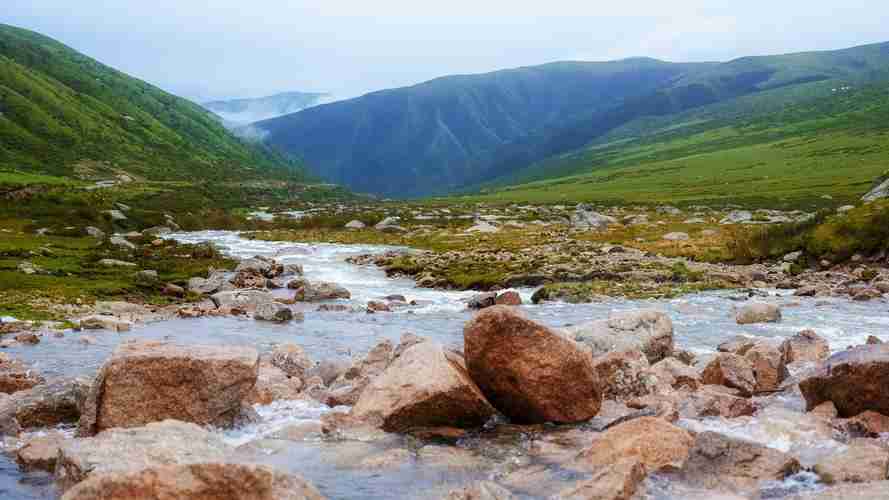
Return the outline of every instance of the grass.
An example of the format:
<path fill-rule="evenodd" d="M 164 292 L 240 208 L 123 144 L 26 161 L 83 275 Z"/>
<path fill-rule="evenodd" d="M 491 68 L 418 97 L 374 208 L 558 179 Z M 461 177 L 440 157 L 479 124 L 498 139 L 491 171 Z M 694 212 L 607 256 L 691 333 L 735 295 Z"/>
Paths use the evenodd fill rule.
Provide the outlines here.
<path fill-rule="evenodd" d="M 668 128 L 629 140 L 624 139 L 560 157 L 531 168 L 526 178 L 555 177 L 511 186 L 491 185 L 481 194 L 462 197 L 462 201 L 538 203 L 597 202 L 617 205 L 670 203 L 682 205 L 701 204 L 725 205 L 736 204 L 760 208 L 815 208 L 848 203 L 858 199 L 886 169 L 889 158 L 889 94 L 884 84 L 787 106 L 779 111 L 696 122 L 675 129 Z"/>

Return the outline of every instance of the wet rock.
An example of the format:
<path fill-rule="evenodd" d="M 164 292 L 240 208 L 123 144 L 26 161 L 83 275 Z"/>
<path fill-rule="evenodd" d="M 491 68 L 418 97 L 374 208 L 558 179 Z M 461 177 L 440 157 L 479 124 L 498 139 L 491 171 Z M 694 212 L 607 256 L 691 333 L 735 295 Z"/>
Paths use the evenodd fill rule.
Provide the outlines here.
<path fill-rule="evenodd" d="M 869 482 L 865 485 L 859 484 L 848 484 L 833 486 L 825 489 L 821 489 L 814 491 L 810 491 L 787 497 L 787 500 L 872 500 L 876 499 L 889 498 L 889 481 L 880 481 L 876 482 Z"/>
<path fill-rule="evenodd" d="M 785 340 L 781 345 L 781 351 L 784 363 L 788 364 L 800 361 L 809 362 L 815 362 L 825 360 L 830 354 L 830 350 L 828 342 L 812 330 L 804 330 Z"/>
<path fill-rule="evenodd" d="M 641 417 L 617 425 L 603 432 L 589 447 L 578 454 L 575 465 L 584 469 L 591 470 L 617 463 L 623 460 L 635 460 L 642 464 L 648 472 L 675 470 L 683 466 L 695 441 L 694 437 L 687 431 L 659 418 L 651 417 Z"/>
<path fill-rule="evenodd" d="M 134 427 L 167 419 L 173 419 L 221 427 L 231 427 L 241 413 L 243 404 L 256 382 L 259 362 L 255 349 L 232 346 L 182 346 L 170 343 L 132 341 L 121 344 L 100 370 L 90 390 L 79 425 L 78 435 L 89 436 L 111 427 Z"/>
<path fill-rule="evenodd" d="M 248 403 L 267 405 L 280 400 L 296 400 L 301 398 L 304 382 L 302 378 L 292 377 L 276 366 L 268 358 L 263 358 L 260 362 L 257 381 L 248 398 Z"/>
<path fill-rule="evenodd" d="M 516 497 L 507 489 L 491 481 L 482 481 L 458 490 L 453 490 L 444 497 L 444 500 L 512 500 Z"/>
<path fill-rule="evenodd" d="M 734 354 L 724 353 L 720 353 L 711 360 L 701 373 L 701 379 L 704 384 L 721 385 L 739 390 L 743 396 L 748 396 L 752 395 L 756 388 L 756 380 L 753 369 L 750 362 L 744 358 Z"/>
<path fill-rule="evenodd" d="M 254 319 L 264 321 L 283 323 L 297 319 L 291 309 L 285 305 L 275 302 L 269 302 L 258 305 L 254 314 Z"/>
<path fill-rule="evenodd" d="M 273 351 L 271 357 L 271 363 L 286 373 L 288 376 L 301 379 L 307 378 L 307 372 L 312 368 L 313 364 L 307 353 L 301 346 L 292 343 L 277 346 Z"/>
<path fill-rule="evenodd" d="M 866 411 L 854 417 L 837 422 L 837 428 L 849 436 L 854 437 L 863 437 L 876 438 L 885 433 L 889 433 L 889 417 L 873 411 Z M 827 401 L 811 411 L 815 412 L 826 405 L 834 406 L 833 417 L 837 417 L 837 412 L 834 403 Z"/>
<path fill-rule="evenodd" d="M 88 380 L 76 378 L 75 379 L 59 380 L 44 384 L 38 385 L 26 391 L 18 392 L 0 402 L 0 432 L 14 435 L 21 431 L 54 426 L 61 424 L 72 424 L 78 422 L 83 404 L 89 389 Z"/>
<path fill-rule="evenodd" d="M 602 389 L 602 397 L 606 399 L 623 400 L 651 393 L 656 382 L 647 372 L 649 364 L 645 355 L 638 351 L 611 352 L 602 356 L 598 356 L 593 359 L 593 364 Z"/>
<path fill-rule="evenodd" d="M 578 341 L 591 347 L 594 355 L 604 354 L 613 351 L 642 351 L 647 357 L 650 363 L 656 363 L 671 354 L 674 348 L 673 337 L 673 325 L 668 315 L 657 310 L 640 310 L 613 314 L 606 320 L 599 320 L 566 329 Z"/>
<path fill-rule="evenodd" d="M 522 304 L 522 299 L 518 292 L 512 291 L 509 291 L 498 294 L 496 298 L 496 305 L 519 306 Z"/>
<path fill-rule="evenodd" d="M 306 283 L 295 292 L 294 299 L 303 302 L 313 302 L 326 300 L 351 299 L 351 293 L 343 287 L 333 283 L 321 282 L 316 283 Z"/>
<path fill-rule="evenodd" d="M 95 474 L 111 472 L 124 472 L 162 465 L 215 462 L 221 462 L 234 451 L 219 435 L 194 424 L 169 420 L 147 424 L 143 427 L 125 429 L 117 428 L 109 429 L 93 437 L 66 440 L 61 443 L 55 474 L 58 485 L 63 491 Z"/>
<path fill-rule="evenodd" d="M 741 325 L 748 324 L 768 322 L 779 322 L 781 319 L 781 310 L 777 305 L 764 303 L 754 303 L 745 305 L 739 309 L 736 315 L 736 322 Z"/>
<path fill-rule="evenodd" d="M 755 338 L 742 335 L 737 335 L 721 343 L 717 347 L 718 352 L 725 352 L 744 356 L 750 348 L 751 348 L 758 342 Z"/>
<path fill-rule="evenodd" d="M 693 368 L 672 357 L 668 357 L 653 365 L 648 371 L 659 383 L 667 385 L 675 389 L 680 389 L 685 388 L 692 391 L 696 390 L 702 385 L 699 372 Z"/>
<path fill-rule="evenodd" d="M 782 480 L 800 470 L 800 465 L 796 459 L 785 453 L 753 442 L 733 438 L 710 431 L 698 434 L 681 474 L 683 479 L 693 485 L 711 489 L 727 488 L 742 491 L 755 489 L 761 481 L 772 480 Z"/>
<path fill-rule="evenodd" d="M 870 334 L 866 340 L 866 344 L 872 345 L 885 343 L 882 340 L 875 336 L 871 335 Z"/>
<path fill-rule="evenodd" d="M 40 343 L 40 336 L 33 332 L 22 332 L 15 335 L 14 339 L 18 342 L 22 344 L 26 344 L 35 345 Z"/>
<path fill-rule="evenodd" d="M 875 288 L 867 287 L 856 289 L 851 293 L 853 300 L 858 301 L 868 301 L 877 299 L 882 298 L 883 294 L 881 291 Z"/>
<path fill-rule="evenodd" d="M 423 342 L 409 348 L 380 375 L 372 380 L 362 393 L 351 413 L 354 418 L 377 423 L 385 430 L 392 432 L 402 432 L 411 428 L 446 426 L 462 428 L 481 426 L 496 412 L 466 372 L 464 361 L 461 357 L 432 342 Z"/>
<path fill-rule="evenodd" d="M 40 470 L 50 472 L 54 471 L 60 447 L 63 437 L 57 434 L 49 434 L 49 435 L 33 438 L 26 441 L 16 452 L 16 460 L 20 468 L 27 470 Z"/>
<path fill-rule="evenodd" d="M 283 473 L 266 466 L 226 463 L 204 463 L 198 464 L 157 466 L 135 471 L 97 474 L 73 488 L 64 496 L 64 500 L 111 500 L 123 498 L 134 500 L 152 500 L 156 499 L 175 500 L 198 499 L 253 500 L 320 500 L 324 498 L 313 485 L 298 476 Z"/>
<path fill-rule="evenodd" d="M 5 355 L 0 355 L 0 393 L 10 394 L 29 389 L 44 382 L 44 378 L 35 370 L 31 368 L 23 362 L 19 360 L 11 358 Z"/>
<path fill-rule="evenodd" d="M 263 289 L 268 287 L 269 278 L 267 278 L 261 274 L 255 272 L 251 270 L 242 270 L 237 273 L 231 282 L 237 289 Z"/>
<path fill-rule="evenodd" d="M 383 302 L 377 301 L 369 301 L 367 305 L 367 312 L 390 312 L 392 311 L 389 305 Z"/>
<path fill-rule="evenodd" d="M 865 411 L 870 410 L 889 416 L 889 393 L 885 389 L 889 381 L 889 344 L 860 346 L 835 354 L 822 363 L 813 373 L 808 374 L 798 385 L 806 401 L 808 411 L 826 401 L 833 401 L 840 416 L 846 418 L 857 415 Z"/>
<path fill-rule="evenodd" d="M 122 332 L 129 331 L 132 327 L 132 323 L 121 319 L 115 316 L 102 314 L 97 314 L 79 319 L 79 324 L 80 328 L 86 330 L 103 330 L 105 329 L 113 331 Z"/>
<path fill-rule="evenodd" d="M 815 465 L 814 472 L 818 474 L 824 483 L 831 484 L 842 482 L 853 482 L 858 483 L 885 480 L 889 475 L 889 452 L 885 448 L 866 439 L 856 439 L 842 452 L 834 453 L 829 457 Z"/>
<path fill-rule="evenodd" d="M 225 308 L 230 309 L 237 308 L 243 310 L 254 310 L 261 304 L 274 302 L 274 297 L 270 292 L 263 290 L 239 290 L 237 291 L 224 291 L 215 293 L 210 297 L 218 308 Z"/>
<path fill-rule="evenodd" d="M 749 349 L 744 357 L 751 365 L 756 383 L 755 388 L 755 392 L 767 392 L 777 390 L 785 379 L 789 377 L 789 373 L 780 350 L 776 347 L 767 343 L 761 342 Z"/>
<path fill-rule="evenodd" d="M 496 408 L 518 423 L 573 422 L 588 420 L 599 412 L 602 397 L 598 379 L 588 351 L 575 342 L 544 326 L 524 318 L 513 307 L 495 306 L 482 311 L 464 327 L 464 341 L 467 366 L 471 377 Z"/>
<path fill-rule="evenodd" d="M 306 374 L 307 378 L 315 377 L 316 376 L 321 378 L 322 382 L 325 386 L 329 385 L 347 371 L 350 366 L 346 361 L 340 360 L 324 360 L 308 370 Z"/>
<path fill-rule="evenodd" d="M 646 477 L 646 466 L 636 460 L 631 459 L 620 461 L 616 463 L 603 465 L 595 470 L 590 478 L 564 489 L 552 498 L 556 500 L 630 500 L 636 492 L 639 485 Z"/>
<path fill-rule="evenodd" d="M 478 310 L 490 307 L 496 305 L 497 294 L 493 292 L 489 292 L 487 293 L 477 294 L 470 299 L 467 305 L 468 309 Z"/>

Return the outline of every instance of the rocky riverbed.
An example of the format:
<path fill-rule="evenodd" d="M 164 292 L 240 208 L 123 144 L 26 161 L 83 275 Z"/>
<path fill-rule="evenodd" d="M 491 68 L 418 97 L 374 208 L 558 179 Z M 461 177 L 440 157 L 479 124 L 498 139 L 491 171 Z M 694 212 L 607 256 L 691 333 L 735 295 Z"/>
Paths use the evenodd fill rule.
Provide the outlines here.
<path fill-rule="evenodd" d="M 845 280 L 799 296 L 769 269 L 753 269 L 736 288 L 650 299 L 605 298 L 583 303 L 531 299 L 537 289 L 519 283 L 482 301 L 475 292 L 417 287 L 409 276 L 385 271 L 363 256 L 403 250 L 384 246 L 293 243 L 250 240 L 226 231 L 167 235 L 184 242 L 211 241 L 235 259 L 273 258 L 273 266 L 242 275 L 283 282 L 262 290 L 259 302 L 221 295 L 238 314 L 201 314 L 200 305 L 176 308 L 160 322 L 134 320 L 127 327 L 41 335 L 39 343 L 13 342 L 2 352 L 0 424 L 5 452 L 0 460 L 0 494 L 10 498 L 102 498 L 102 490 L 128 494 L 148 484 L 176 492 L 188 477 L 200 477 L 203 491 L 218 492 L 237 484 L 257 484 L 264 498 L 426 498 L 832 498 L 887 490 L 886 406 L 881 393 L 887 318 L 883 299 L 853 300 L 837 287 L 861 287 L 861 281 Z M 833 353 L 829 366 L 846 366 L 847 379 L 836 380 L 820 366 Z M 125 322 L 126 310 L 106 316 Z M 242 260 L 242 268 L 262 265 Z"/>

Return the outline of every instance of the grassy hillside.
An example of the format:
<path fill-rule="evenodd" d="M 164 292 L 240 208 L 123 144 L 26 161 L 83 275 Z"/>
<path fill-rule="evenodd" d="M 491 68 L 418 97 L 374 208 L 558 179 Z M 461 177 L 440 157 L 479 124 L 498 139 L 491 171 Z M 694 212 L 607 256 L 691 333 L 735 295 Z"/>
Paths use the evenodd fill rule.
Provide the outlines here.
<path fill-rule="evenodd" d="M 536 165 L 500 182 L 533 181 L 510 186 L 489 185 L 479 199 L 492 201 L 541 202 L 593 201 L 609 203 L 733 203 L 771 207 L 808 207 L 854 201 L 867 191 L 874 179 L 889 169 L 889 82 L 844 90 L 824 84 L 810 84 L 791 105 L 775 106 L 776 102 L 794 101 L 786 90 L 777 95 L 764 94 L 676 116 L 675 121 L 661 120 L 634 122 L 611 136 L 608 141 Z M 802 98 L 801 95 L 821 95 L 816 98 Z"/>
<path fill-rule="evenodd" d="M 272 177 L 302 178 L 304 174 L 298 166 L 273 153 L 240 141 L 222 127 L 218 119 L 197 105 L 119 72 L 40 34 L 6 25 L 0 25 L 0 170 L 97 178 L 118 173 L 155 180 L 191 179 L 220 180 Z"/>

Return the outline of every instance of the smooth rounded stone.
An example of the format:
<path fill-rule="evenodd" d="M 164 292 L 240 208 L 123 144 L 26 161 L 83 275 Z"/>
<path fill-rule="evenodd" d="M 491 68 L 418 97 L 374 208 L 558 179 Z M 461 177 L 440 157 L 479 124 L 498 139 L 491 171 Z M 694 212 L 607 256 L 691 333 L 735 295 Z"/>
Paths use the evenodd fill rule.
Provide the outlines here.
<path fill-rule="evenodd" d="M 654 417 L 639 417 L 612 427 L 601 434 L 589 447 L 578 454 L 573 466 L 585 470 L 592 470 L 617 463 L 623 460 L 631 460 L 640 462 L 648 472 L 677 470 L 683 466 L 695 441 L 694 437 L 689 432 L 662 419 Z"/>
<path fill-rule="evenodd" d="M 20 467 L 25 470 L 40 470 L 50 472 L 54 471 L 59 452 L 60 445 L 64 439 L 61 435 L 54 433 L 27 440 L 16 452 L 16 460 Z"/>
<path fill-rule="evenodd" d="M 860 484 L 854 483 L 832 486 L 827 488 L 814 491 L 809 491 L 784 498 L 787 500 L 872 500 L 889 498 L 889 481 L 881 480 L 883 481 L 872 481 L 865 484 Z"/>
<path fill-rule="evenodd" d="M 555 500 L 630 500 L 636 492 L 640 484 L 645 478 L 647 473 L 645 465 L 635 459 L 617 461 L 617 463 L 604 465 L 593 471 L 592 477 L 579 482 L 562 490 L 551 499 Z"/>
<path fill-rule="evenodd" d="M 685 464 L 680 471 L 681 479 L 693 485 L 713 489 L 727 489 L 735 491 L 748 491 L 757 489 L 761 481 L 779 481 L 800 471 L 800 464 L 795 458 L 778 450 L 749 441 L 733 438 L 714 432 L 707 431 L 698 434 Z"/>
<path fill-rule="evenodd" d="M 496 412 L 468 375 L 464 360 L 458 355 L 433 342 L 422 342 L 409 348 L 381 374 L 372 380 L 362 392 L 351 412 L 353 418 L 373 423 L 390 432 L 403 432 L 412 428 L 446 426 L 463 428 L 481 426 Z"/>
<path fill-rule="evenodd" d="M 889 451 L 878 443 L 868 439 L 854 439 L 845 450 L 830 455 L 814 466 L 814 472 L 819 475 L 821 481 L 827 484 L 846 482 L 859 483 L 884 480 L 889 476 Z"/>
<path fill-rule="evenodd" d="M 848 418 L 870 410 L 889 416 L 889 391 L 885 390 L 889 383 L 889 344 L 859 346 L 835 354 L 822 363 L 813 371 L 807 374 L 798 385 L 807 404 L 808 411 L 826 401 L 832 401 L 841 417 Z"/>
<path fill-rule="evenodd" d="M 672 322 L 667 314 L 657 310 L 639 310 L 611 314 L 608 320 L 599 320 L 566 329 L 574 339 L 591 347 L 594 356 L 614 351 L 643 351 L 652 365 L 672 354 L 674 347 Z"/>
<path fill-rule="evenodd" d="M 194 464 L 158 466 L 130 472 L 115 472 L 95 475 L 74 487 L 63 496 L 63 500 L 112 500 L 125 498 L 132 500 L 195 500 L 199 499 L 252 500 L 320 500 L 324 498 L 313 485 L 298 476 L 279 472 L 267 466 L 225 463 L 203 463 Z"/>
<path fill-rule="evenodd" d="M 36 371 L 20 360 L 3 356 L 0 360 L 0 393 L 10 394 L 29 389 L 39 384 L 43 383 L 45 379 Z"/>
<path fill-rule="evenodd" d="M 638 351 L 626 351 L 624 352 L 614 352 L 593 358 L 593 364 L 602 389 L 602 397 L 606 399 L 621 400 L 644 395 L 652 392 L 657 380 L 648 373 L 649 363 L 645 355 Z"/>
<path fill-rule="evenodd" d="M 597 414 L 601 406 L 602 396 L 598 378 L 588 349 L 553 330 L 523 317 L 517 309 L 506 306 L 493 306 L 478 313 L 464 328 L 464 348 L 469 374 L 492 404 L 516 423 L 532 423 L 555 422 L 568 423 L 588 420 Z"/>
<path fill-rule="evenodd" d="M 770 322 L 779 322 L 782 317 L 780 307 L 774 304 L 762 303 L 751 303 L 743 306 L 736 312 L 736 323 L 740 325 Z"/>
<path fill-rule="evenodd" d="M 669 241 L 686 241 L 690 239 L 690 237 L 687 233 L 681 232 L 672 232 L 666 234 L 662 236 L 662 239 Z"/>
<path fill-rule="evenodd" d="M 29 430 L 65 424 L 72 424 L 78 422 L 81 414 L 81 410 L 90 387 L 89 380 L 81 378 L 58 380 L 36 386 L 26 391 L 18 392 L 0 401 L 0 433 L 9 434 L 16 434 L 22 430 Z"/>
<path fill-rule="evenodd" d="M 313 302 L 326 300 L 351 299 L 351 293 L 343 287 L 334 283 L 323 282 L 309 283 L 308 282 L 296 290 L 294 297 L 295 301 L 306 302 Z"/>
<path fill-rule="evenodd" d="M 129 429 L 113 428 L 92 437 L 64 440 L 60 446 L 55 475 L 57 483 L 63 491 L 95 474 L 111 472 L 125 472 L 163 465 L 214 462 L 221 462 L 235 450 L 218 435 L 194 424 L 170 420 Z"/>
<path fill-rule="evenodd" d="M 444 500 L 512 500 L 516 498 L 509 490 L 491 481 L 481 481 L 460 489 L 450 491 L 444 498 Z"/>
<path fill-rule="evenodd" d="M 651 366 L 648 373 L 655 377 L 659 383 L 667 385 L 675 389 L 685 388 L 693 391 L 698 389 L 702 385 L 700 373 L 697 370 L 673 357 L 667 357 Z"/>
<path fill-rule="evenodd" d="M 258 305 L 254 314 L 254 319 L 261 321 L 265 321 L 283 323 L 291 321 L 295 319 L 299 321 L 305 318 L 297 317 L 290 308 L 285 305 L 275 302 L 269 302 Z"/>
<path fill-rule="evenodd" d="M 167 419 L 173 419 L 221 427 L 231 427 L 242 412 L 242 406 L 256 383 L 258 374 L 259 360 L 257 352 L 252 348 L 233 346 L 178 345 L 173 343 L 131 341 L 120 344 L 100 370 L 92 386 L 81 416 L 78 432 L 79 436 L 89 436 L 111 427 L 134 427 Z"/>
<path fill-rule="evenodd" d="M 496 305 L 497 294 L 494 292 L 488 292 L 486 293 L 478 294 L 472 297 L 467 304 L 467 308 L 474 310 L 479 310 Z"/>
<path fill-rule="evenodd" d="M 784 361 L 782 354 L 778 347 L 765 343 L 758 343 L 747 351 L 744 357 L 751 365 L 756 383 L 755 388 L 755 392 L 769 392 L 778 390 L 784 380 L 789 377 L 789 372 Z"/>
<path fill-rule="evenodd" d="M 701 380 L 704 384 L 715 385 L 720 385 L 739 390 L 743 396 L 751 396 L 756 388 L 756 380 L 751 363 L 743 357 L 728 353 L 720 353 L 713 358 L 701 373 Z"/>
<path fill-rule="evenodd" d="M 784 363 L 789 364 L 800 361 L 809 362 L 814 362 L 821 361 L 828 358 L 830 354 L 830 349 L 828 341 L 812 330 L 804 330 L 783 341 L 780 347 Z"/>
<path fill-rule="evenodd" d="M 271 292 L 264 290 L 236 290 L 231 291 L 225 291 L 214 293 L 210 298 L 215 303 L 217 308 L 237 308 L 247 310 L 255 310 L 259 305 L 274 302 L 274 297 Z"/>

